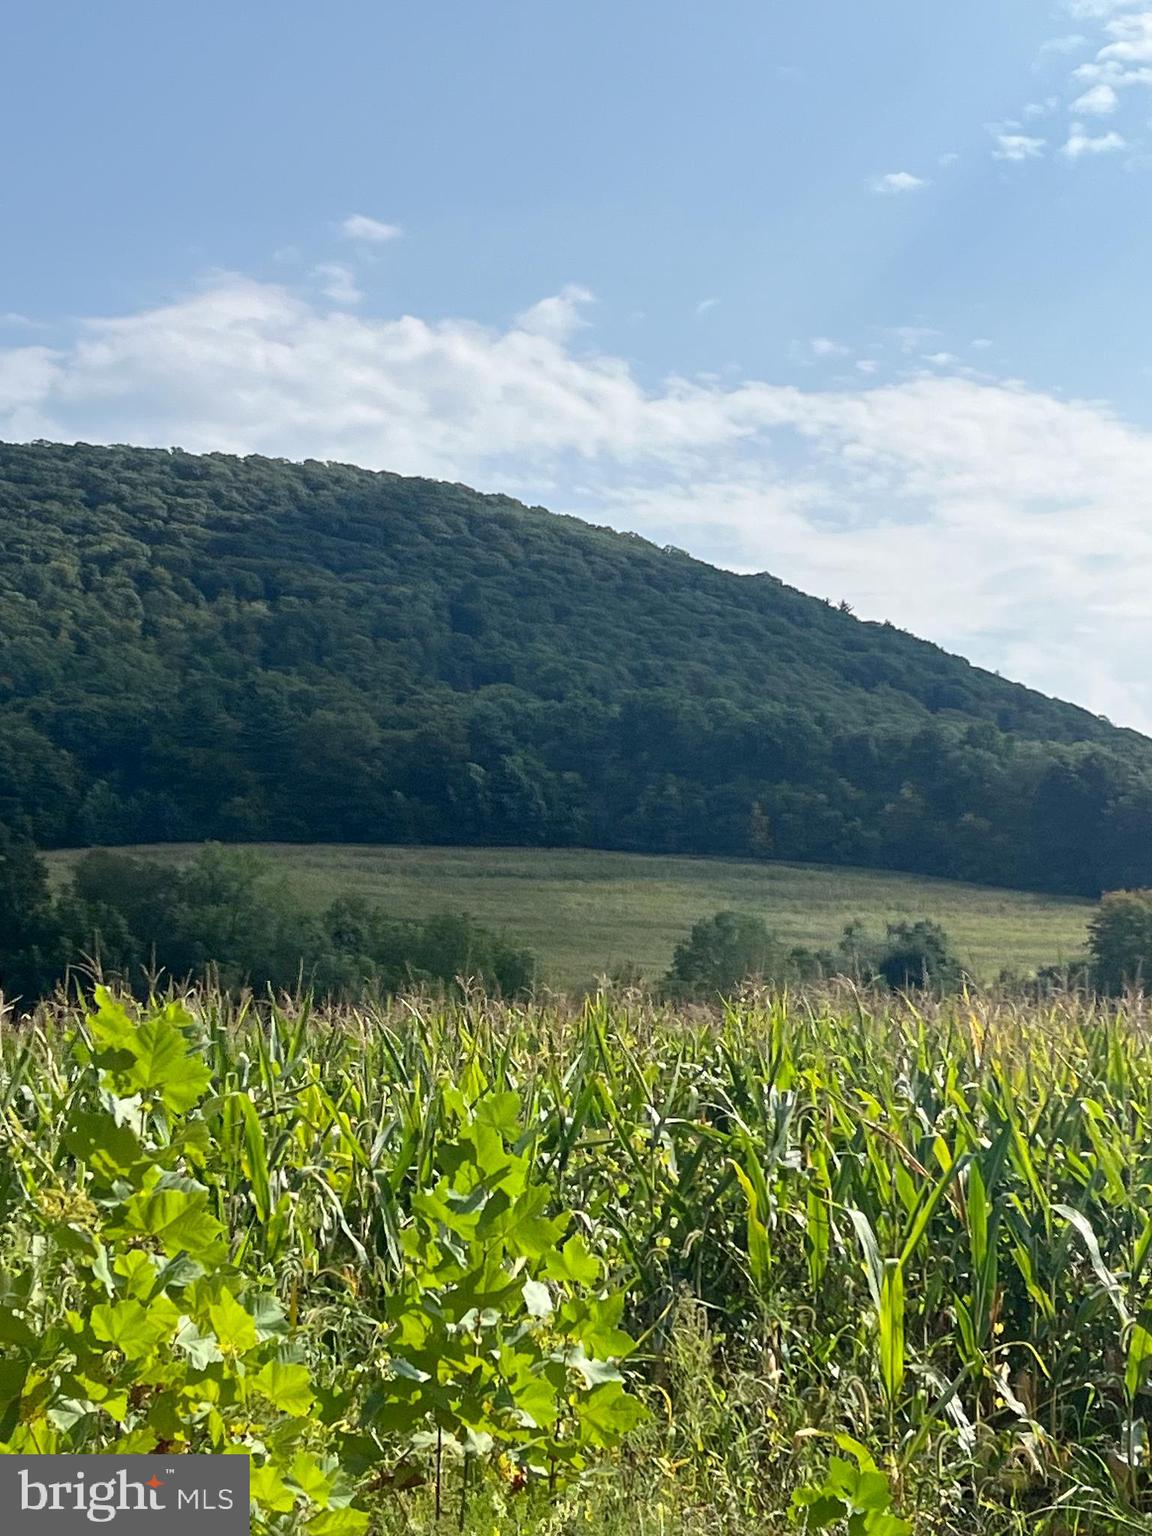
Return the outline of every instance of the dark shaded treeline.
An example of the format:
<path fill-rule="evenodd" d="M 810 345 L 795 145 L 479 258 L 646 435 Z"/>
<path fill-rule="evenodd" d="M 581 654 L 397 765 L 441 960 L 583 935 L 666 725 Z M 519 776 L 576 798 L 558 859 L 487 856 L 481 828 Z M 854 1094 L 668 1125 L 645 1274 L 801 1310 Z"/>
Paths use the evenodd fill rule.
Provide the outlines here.
<path fill-rule="evenodd" d="M 1093 896 L 1106 887 L 1152 884 L 1152 741 L 977 669 L 888 625 L 865 624 L 768 576 L 735 576 L 640 540 L 456 486 L 330 465 L 134 449 L 38 444 L 0 447 L 0 821 L 43 846 L 213 839 L 568 845 L 846 863 Z"/>
<path fill-rule="evenodd" d="M 528 991 L 537 979 L 536 957 L 481 926 L 468 914 L 444 912 L 416 920 L 398 919 L 357 896 L 340 896 L 321 911 L 309 911 L 268 864 L 248 851 L 208 844 L 185 866 L 146 860 L 112 850 L 91 850 L 78 861 L 65 887 L 53 893 L 44 865 L 31 845 L 0 830 L 0 990 L 8 1004 L 18 998 L 27 1004 L 52 993 L 62 982 L 100 975 L 121 981 L 146 995 L 153 984 L 210 978 L 224 987 L 311 993 L 321 998 L 354 1000 L 429 985 L 440 988 L 474 984 L 507 998 Z"/>

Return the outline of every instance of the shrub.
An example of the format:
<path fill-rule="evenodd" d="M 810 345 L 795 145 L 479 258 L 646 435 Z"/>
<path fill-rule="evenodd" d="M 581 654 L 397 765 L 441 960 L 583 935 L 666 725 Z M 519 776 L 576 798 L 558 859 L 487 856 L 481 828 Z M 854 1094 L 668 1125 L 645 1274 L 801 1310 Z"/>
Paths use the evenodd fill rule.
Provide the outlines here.
<path fill-rule="evenodd" d="M 947 933 L 941 925 L 929 919 L 921 919 L 914 922 L 900 922 L 887 925 L 887 940 L 879 956 L 876 967 L 877 976 L 895 991 L 922 988 L 943 991 L 954 987 L 961 978 L 962 970 Z"/>
<path fill-rule="evenodd" d="M 1093 977 L 1097 987 L 1107 993 L 1119 993 L 1129 986 L 1140 987 L 1152 972 L 1152 889 L 1108 892 L 1104 895 L 1089 925 L 1089 948 Z"/>
<path fill-rule="evenodd" d="M 723 911 L 695 923 L 687 939 L 676 945 L 671 966 L 665 978 L 665 987 L 675 997 L 703 996 L 734 992 L 744 981 L 771 978 L 782 969 L 784 958 L 781 948 L 762 920 L 754 916 L 731 911 Z"/>

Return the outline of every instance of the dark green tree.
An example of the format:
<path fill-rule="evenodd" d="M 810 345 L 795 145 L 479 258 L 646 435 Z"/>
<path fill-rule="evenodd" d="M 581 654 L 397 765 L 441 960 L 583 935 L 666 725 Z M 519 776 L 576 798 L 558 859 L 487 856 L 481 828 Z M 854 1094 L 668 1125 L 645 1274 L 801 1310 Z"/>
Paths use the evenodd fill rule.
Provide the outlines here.
<path fill-rule="evenodd" d="M 961 978 L 962 970 L 946 930 L 939 924 L 927 918 L 912 922 L 903 921 L 887 925 L 887 939 L 881 950 L 876 967 L 877 976 L 894 990 L 928 989 L 943 991 L 954 987 Z"/>
<path fill-rule="evenodd" d="M 1152 889 L 1106 892 L 1089 924 L 1089 949 L 1092 975 L 1096 986 L 1106 993 L 1116 994 L 1128 987 L 1145 987 L 1152 976 Z"/>
<path fill-rule="evenodd" d="M 681 997 L 701 997 L 732 993 L 745 981 L 772 978 L 781 969 L 784 958 L 781 947 L 760 917 L 732 911 L 722 911 L 693 925 L 688 937 L 676 946 L 671 966 L 665 977 L 665 987 L 671 995 Z"/>
<path fill-rule="evenodd" d="M 51 899 L 45 869 L 31 843 L 0 828 L 0 990 L 8 1003 L 18 998 L 31 1002 L 50 990 L 62 972 L 66 951 L 62 933 Z"/>

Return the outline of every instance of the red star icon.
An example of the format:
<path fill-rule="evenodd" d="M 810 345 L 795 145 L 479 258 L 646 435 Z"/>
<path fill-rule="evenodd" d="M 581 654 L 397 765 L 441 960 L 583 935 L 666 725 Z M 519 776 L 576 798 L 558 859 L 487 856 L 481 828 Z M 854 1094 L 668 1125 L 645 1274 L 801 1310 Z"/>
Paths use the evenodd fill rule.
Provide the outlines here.
<path fill-rule="evenodd" d="M 148 1486 L 154 1489 L 159 1488 L 162 1484 L 162 1480 L 157 1479 L 154 1474 L 147 1482 L 147 1486 Z"/>

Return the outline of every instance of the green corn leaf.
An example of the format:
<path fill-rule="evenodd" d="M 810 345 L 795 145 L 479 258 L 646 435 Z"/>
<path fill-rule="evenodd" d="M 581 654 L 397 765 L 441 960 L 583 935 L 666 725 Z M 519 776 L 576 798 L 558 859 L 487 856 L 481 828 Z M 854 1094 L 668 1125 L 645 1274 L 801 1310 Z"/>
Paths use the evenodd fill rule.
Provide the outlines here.
<path fill-rule="evenodd" d="M 1087 1218 L 1080 1212 L 1064 1204 L 1056 1204 L 1054 1211 L 1068 1221 L 1083 1238 L 1092 1267 L 1123 1324 L 1129 1324 L 1131 1319 L 1120 1284 L 1104 1262 L 1096 1234 Z"/>

